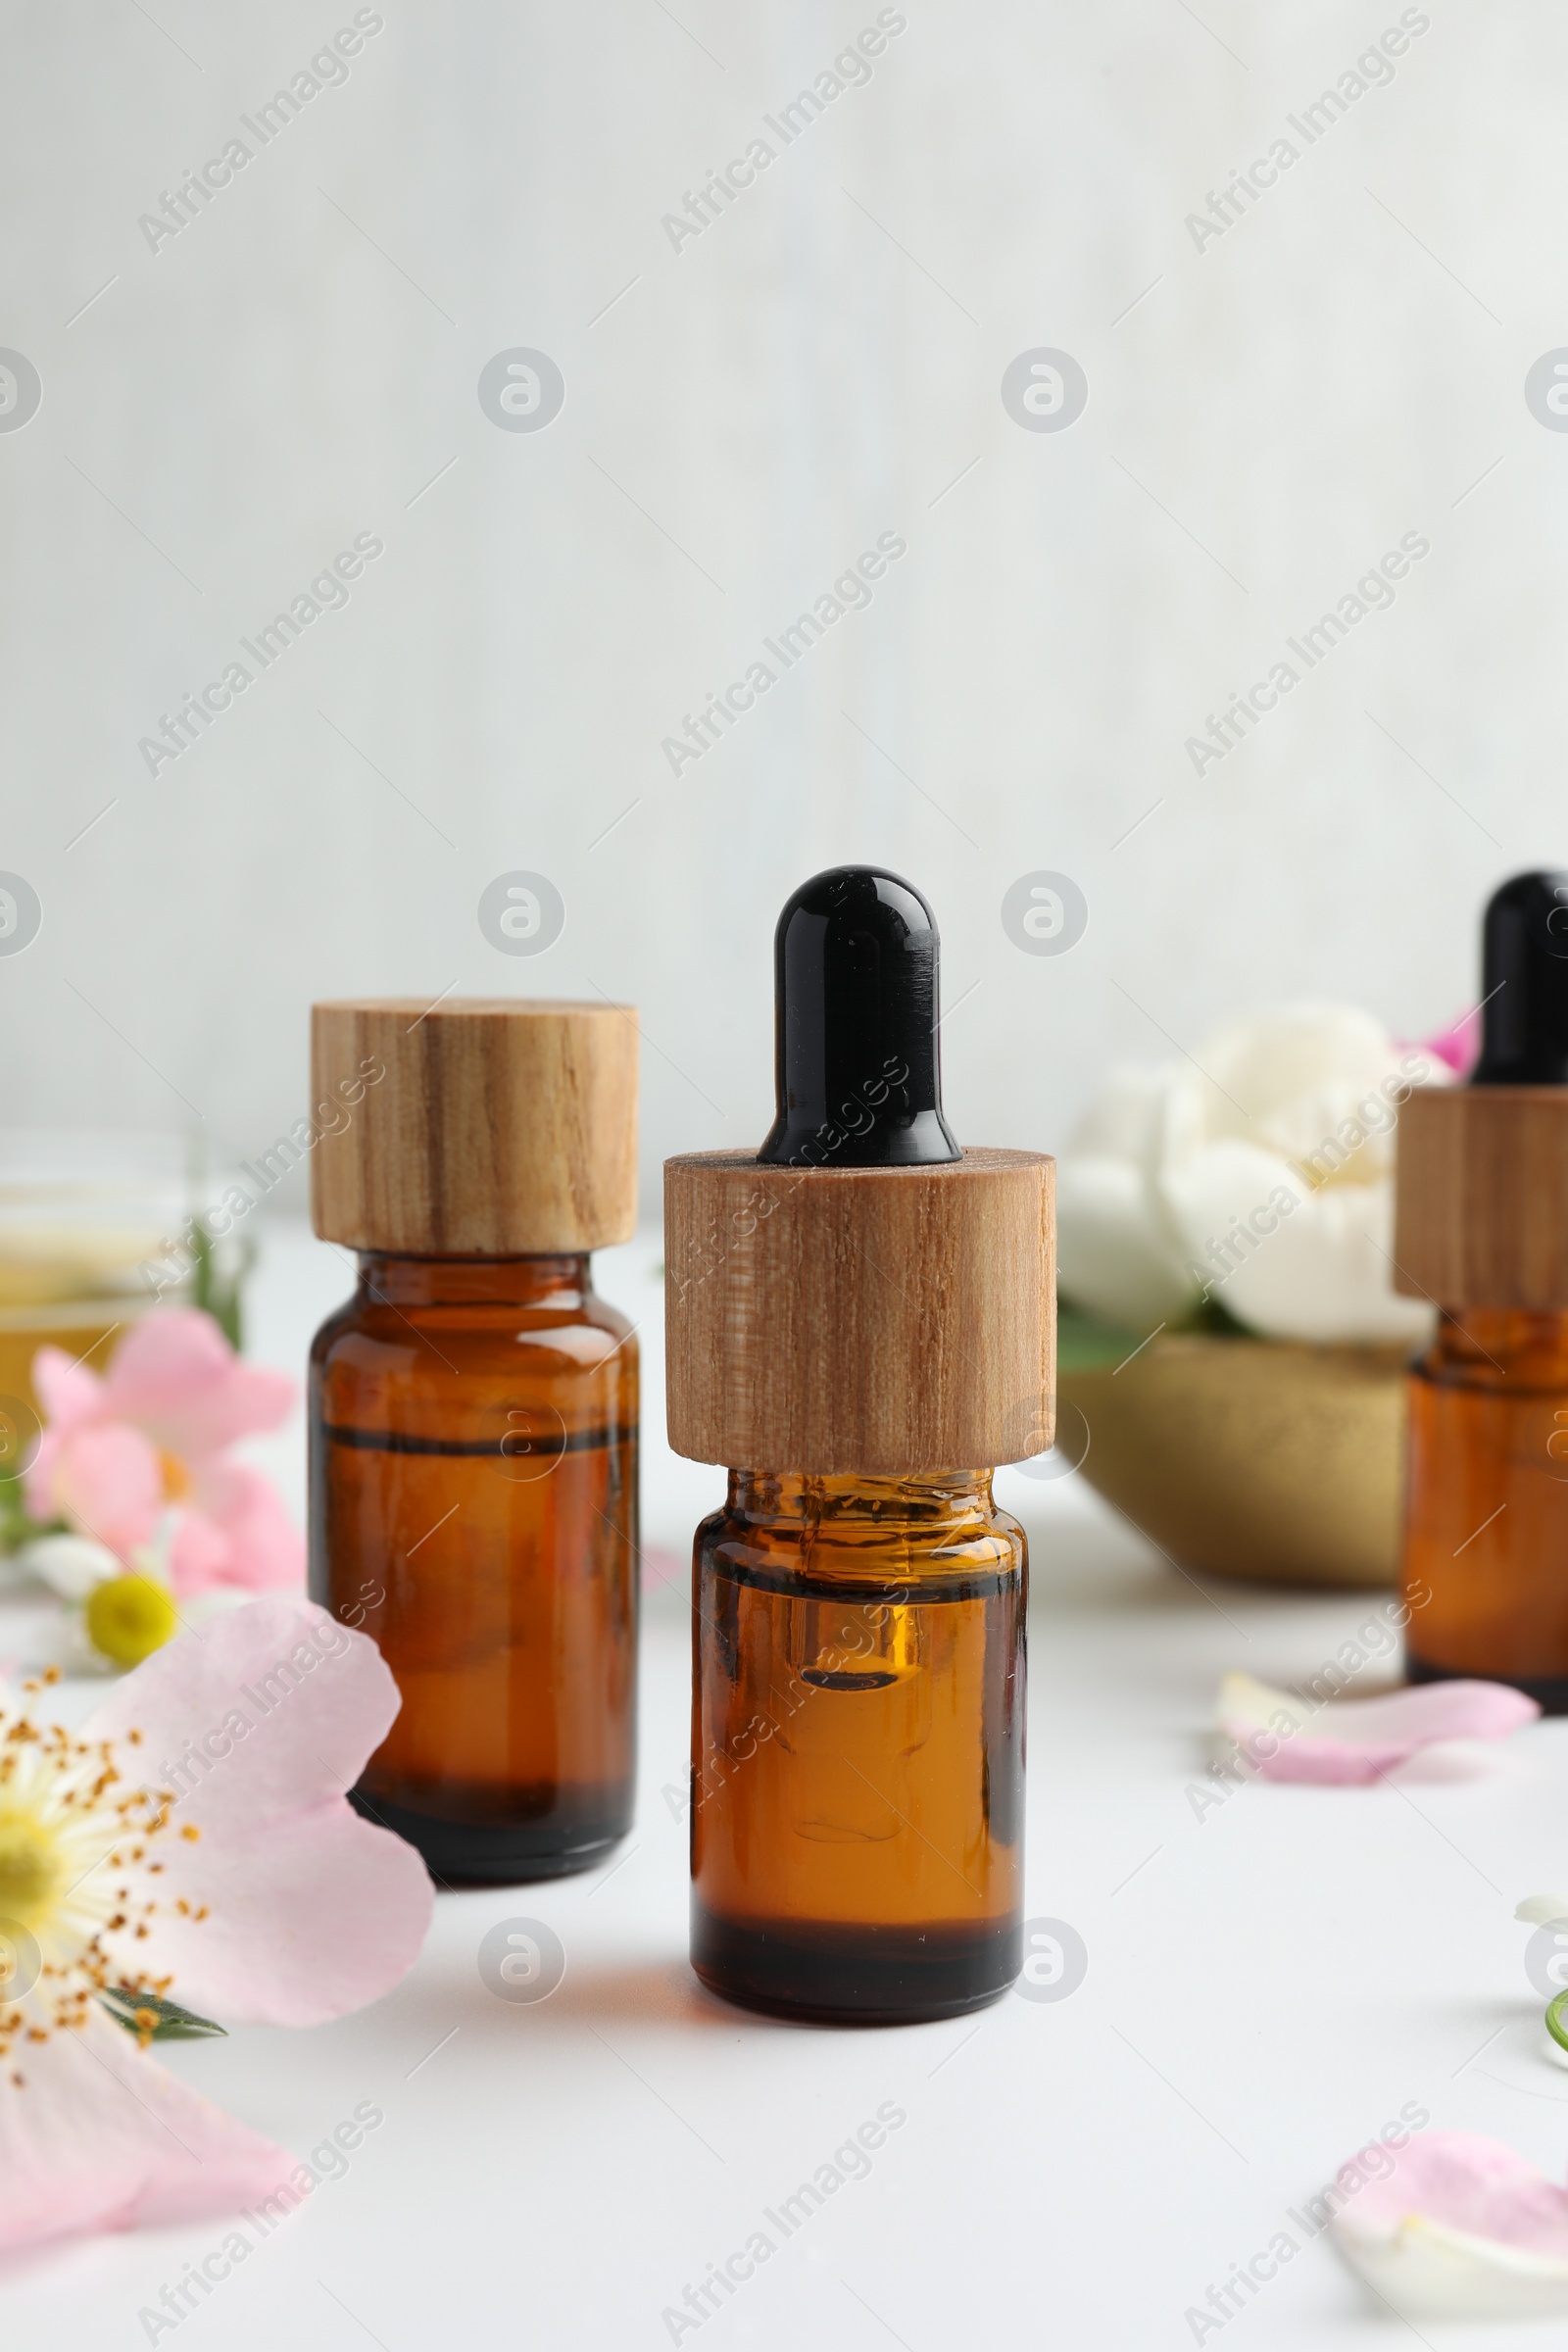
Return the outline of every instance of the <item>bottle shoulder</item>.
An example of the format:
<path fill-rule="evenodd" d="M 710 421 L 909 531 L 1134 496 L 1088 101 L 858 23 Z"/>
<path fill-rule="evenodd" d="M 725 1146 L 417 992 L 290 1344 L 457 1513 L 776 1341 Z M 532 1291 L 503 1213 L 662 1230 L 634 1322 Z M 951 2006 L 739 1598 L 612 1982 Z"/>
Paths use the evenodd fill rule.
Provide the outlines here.
<path fill-rule="evenodd" d="M 1489 1327 L 1489 1321 L 1478 1316 L 1452 1320 L 1409 1365 L 1411 1379 L 1428 1388 L 1478 1392 L 1512 1398 L 1568 1394 L 1568 1318 L 1517 1317 L 1509 1320 L 1522 1325 L 1561 1324 L 1561 1329 Z M 1491 1325 L 1503 1324 L 1502 1316 L 1494 1316 Z"/>
<path fill-rule="evenodd" d="M 997 1590 L 1022 1578 L 1027 1570 L 1027 1539 L 1021 1526 L 1002 1510 L 912 1534 L 882 1529 L 848 1532 L 840 1527 L 764 1522 L 722 1508 L 707 1517 L 697 1529 L 696 1554 L 699 1573 L 785 1590 L 843 1593 L 849 1588 L 917 1599 L 956 1591 Z"/>
<path fill-rule="evenodd" d="M 359 1296 L 322 1324 L 310 1352 L 316 1415 L 327 1422 L 446 1431 L 498 1412 L 539 1401 L 574 1430 L 607 1421 L 622 1431 L 634 1428 L 638 1412 L 639 1357 L 635 1329 L 619 1311 L 589 1296 L 567 1308 L 495 1304 L 403 1308 Z"/>
<path fill-rule="evenodd" d="M 384 1351 L 389 1358 L 425 1345 L 450 1344 L 480 1352 L 537 1347 L 552 1348 L 587 1368 L 621 1353 L 634 1363 L 638 1358 L 636 1328 L 622 1312 L 594 1294 L 579 1295 L 568 1303 L 458 1302 L 404 1305 L 357 1294 L 325 1319 L 314 1337 L 312 1360 L 324 1363 L 347 1351 L 366 1361 Z"/>

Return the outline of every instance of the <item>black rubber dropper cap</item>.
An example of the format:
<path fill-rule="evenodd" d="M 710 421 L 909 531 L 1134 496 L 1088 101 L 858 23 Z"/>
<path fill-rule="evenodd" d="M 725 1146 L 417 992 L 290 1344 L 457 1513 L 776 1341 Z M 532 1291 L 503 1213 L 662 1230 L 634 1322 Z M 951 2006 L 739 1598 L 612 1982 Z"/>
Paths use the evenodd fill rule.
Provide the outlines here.
<path fill-rule="evenodd" d="M 924 896 L 902 878 L 870 866 L 846 866 L 822 871 L 798 889 L 784 906 L 775 933 L 777 1118 L 758 1155 L 761 1162 L 834 1167 L 933 1164 L 961 1158 L 941 1108 L 939 1042 L 939 934 Z"/>
<path fill-rule="evenodd" d="M 1518 875 L 1499 887 L 1488 904 L 1483 928 L 1483 1040 L 1481 1056 L 1469 1082 L 1473 1085 L 1568 1085 L 1568 871 L 1548 870 Z"/>

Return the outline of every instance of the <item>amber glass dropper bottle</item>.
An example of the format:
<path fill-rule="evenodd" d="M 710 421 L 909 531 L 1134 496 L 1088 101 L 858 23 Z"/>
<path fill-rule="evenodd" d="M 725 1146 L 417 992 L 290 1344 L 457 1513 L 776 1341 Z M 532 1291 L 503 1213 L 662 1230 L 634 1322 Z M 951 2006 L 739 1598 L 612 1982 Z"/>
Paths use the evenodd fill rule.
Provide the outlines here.
<path fill-rule="evenodd" d="M 1411 1371 L 1403 1556 L 1409 1678 L 1414 1682 L 1468 1675 L 1512 1683 L 1551 1713 L 1568 1712 L 1568 872 L 1535 872 L 1512 878 L 1492 897 L 1483 925 L 1483 1054 L 1466 1087 L 1417 1089 L 1402 1109 L 1397 1134 L 1396 1287 L 1434 1299 L 1442 1310 L 1435 1342 Z"/>
<path fill-rule="evenodd" d="M 729 1469 L 728 1500 L 699 1528 L 695 1546 L 691 1956 L 704 1983 L 734 2002 L 801 2019 L 847 2024 L 958 2015 L 1000 1997 L 1021 1965 L 1026 1554 L 1023 1531 L 992 1502 L 991 1468 L 1049 1446 L 1054 1326 L 1053 1163 L 1029 1152 L 958 1151 L 941 1112 L 938 1055 L 938 937 L 928 905 L 908 883 L 873 867 L 844 867 L 814 877 L 787 903 L 775 934 L 777 1119 L 760 1153 L 695 1154 L 666 1163 L 667 1421 L 674 1450 Z"/>
<path fill-rule="evenodd" d="M 450 1000 L 432 1009 L 416 1002 L 317 1004 L 313 1020 L 314 1102 L 345 1107 L 314 1147 L 313 1208 L 317 1233 L 360 1253 L 357 1294 L 318 1334 L 310 1365 L 311 1584 L 317 1601 L 376 1640 L 402 1692 L 402 1708 L 352 1795 L 360 1810 L 416 1844 L 439 1883 L 519 1883 L 591 1868 L 631 1825 L 636 1696 L 638 1357 L 630 1324 L 591 1290 L 589 1251 L 631 1238 L 636 1216 L 636 1023 L 631 1011 L 608 1005 Z"/>

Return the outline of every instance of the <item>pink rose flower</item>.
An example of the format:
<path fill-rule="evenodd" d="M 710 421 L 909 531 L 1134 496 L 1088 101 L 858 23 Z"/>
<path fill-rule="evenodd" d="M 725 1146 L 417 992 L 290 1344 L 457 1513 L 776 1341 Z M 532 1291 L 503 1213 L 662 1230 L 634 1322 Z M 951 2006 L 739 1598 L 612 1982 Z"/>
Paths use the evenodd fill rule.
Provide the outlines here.
<path fill-rule="evenodd" d="M 166 1510 L 177 1507 L 168 1570 L 177 1594 L 190 1595 L 220 1587 L 264 1590 L 303 1583 L 303 1544 L 268 1479 L 229 1453 L 238 1439 L 279 1426 L 292 1408 L 294 1389 L 287 1375 L 244 1364 L 211 1316 L 195 1308 L 171 1308 L 149 1314 L 129 1328 L 103 1378 L 52 1347 L 37 1350 L 31 1376 L 48 1423 L 26 1480 L 27 1507 L 39 1518 L 63 1517 L 76 1531 L 94 1537 L 124 1561 L 150 1542 Z"/>
<path fill-rule="evenodd" d="M 79 1735 L 36 1728 L 24 1737 L 0 1715 L 0 2251 L 64 2233 L 179 2222 L 299 2192 L 296 2161 L 169 2074 L 105 2009 L 98 1994 L 118 1987 L 168 1998 L 220 2024 L 313 2025 L 353 2012 L 396 1984 L 416 1958 L 432 1913 L 432 1886 L 415 1849 L 356 1815 L 343 1794 L 383 1738 L 400 1705 L 396 1684 L 374 1645 L 303 1598 L 272 1596 L 225 1613 L 172 1642 L 120 1683 Z"/>

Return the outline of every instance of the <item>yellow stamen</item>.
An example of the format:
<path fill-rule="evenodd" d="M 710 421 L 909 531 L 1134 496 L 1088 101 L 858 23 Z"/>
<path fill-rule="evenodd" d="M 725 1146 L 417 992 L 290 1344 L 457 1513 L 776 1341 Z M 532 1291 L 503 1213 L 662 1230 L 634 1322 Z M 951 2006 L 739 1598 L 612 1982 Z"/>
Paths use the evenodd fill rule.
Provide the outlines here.
<path fill-rule="evenodd" d="M 163 1449 L 159 1457 L 163 1475 L 165 1498 L 170 1504 L 186 1500 L 194 1490 L 194 1482 L 186 1465 L 176 1456 Z"/>
<path fill-rule="evenodd" d="M 96 1996 L 115 1985 L 133 1994 L 163 1993 L 170 1980 L 128 1967 L 123 1941 L 145 1940 L 158 1906 L 145 1858 L 150 1841 L 172 1826 L 162 1792 L 128 1786 L 112 1745 L 0 1713 L 0 2081 L 20 2087 L 24 2078 L 12 2063 L 14 2048 L 85 2026 Z M 136 2033 L 147 2035 L 157 2024 L 139 2006 Z M 196 1904 L 188 1916 L 205 1918 L 207 1906 Z"/>
<path fill-rule="evenodd" d="M 38 1820 L 29 1813 L 0 1809 L 0 1921 L 30 1933 L 51 1907 L 60 1884 L 59 1858 L 55 1842 Z"/>
<path fill-rule="evenodd" d="M 85 1627 L 90 1642 L 104 1655 L 121 1667 L 133 1667 L 164 1645 L 177 1630 L 178 1621 L 171 1595 L 163 1587 L 142 1576 L 130 1572 L 100 1583 L 89 1595 L 85 1607 Z"/>

